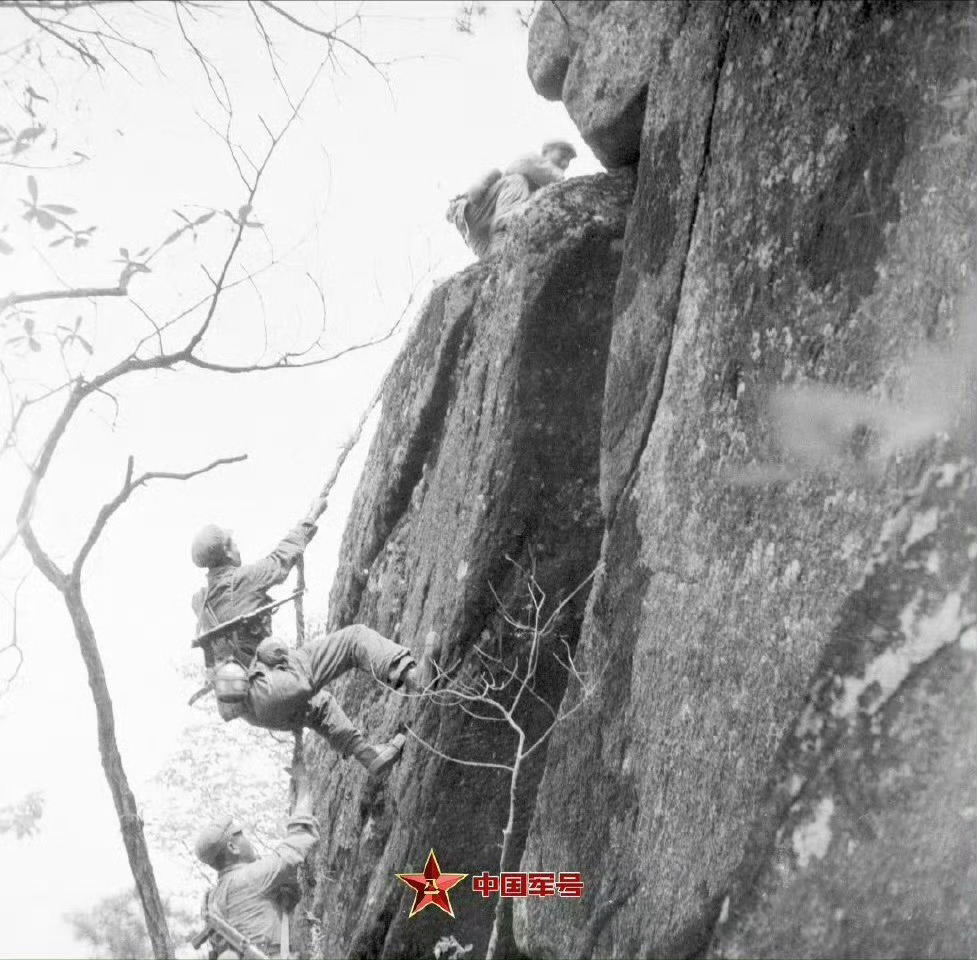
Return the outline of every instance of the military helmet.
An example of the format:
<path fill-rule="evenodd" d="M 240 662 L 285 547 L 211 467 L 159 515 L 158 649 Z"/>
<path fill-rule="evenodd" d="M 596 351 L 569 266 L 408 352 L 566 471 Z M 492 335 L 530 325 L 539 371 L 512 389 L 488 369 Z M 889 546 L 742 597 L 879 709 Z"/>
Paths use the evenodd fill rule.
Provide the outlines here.
<path fill-rule="evenodd" d="M 193 563 L 199 567 L 209 568 L 220 564 L 226 557 L 225 545 L 229 537 L 229 531 L 215 524 L 209 524 L 200 529 L 192 541 L 191 554 Z"/>
<path fill-rule="evenodd" d="M 232 836 L 241 829 L 229 815 L 212 821 L 202 828 L 197 836 L 194 848 L 196 856 L 203 862 L 215 869 L 219 869 L 226 842 Z"/>

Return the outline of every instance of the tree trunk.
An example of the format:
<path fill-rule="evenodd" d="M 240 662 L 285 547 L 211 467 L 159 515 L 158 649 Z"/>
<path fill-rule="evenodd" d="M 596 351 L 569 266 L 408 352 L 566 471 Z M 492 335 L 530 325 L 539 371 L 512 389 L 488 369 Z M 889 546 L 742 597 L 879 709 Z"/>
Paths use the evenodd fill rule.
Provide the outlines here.
<path fill-rule="evenodd" d="M 503 833 L 503 840 L 500 858 L 500 876 L 506 872 L 511 872 L 509 862 L 516 816 L 518 784 L 525 743 L 525 735 L 519 730 L 517 750 L 514 759 L 510 782 L 508 817 Z M 502 897 L 500 892 L 496 906 L 493 924 L 486 950 L 485 960 L 495 960 L 502 931 L 508 920 L 511 928 L 511 899 Z"/>
<path fill-rule="evenodd" d="M 77 580 L 69 580 L 62 591 L 72 622 L 86 668 L 96 710 L 99 748 L 103 768 L 113 799 L 132 874 L 141 900 L 148 932 L 157 960 L 169 960 L 174 954 L 163 904 L 158 889 L 135 800 L 129 786 L 116 739 L 113 708 L 94 631 L 82 599 L 80 585 Z"/>

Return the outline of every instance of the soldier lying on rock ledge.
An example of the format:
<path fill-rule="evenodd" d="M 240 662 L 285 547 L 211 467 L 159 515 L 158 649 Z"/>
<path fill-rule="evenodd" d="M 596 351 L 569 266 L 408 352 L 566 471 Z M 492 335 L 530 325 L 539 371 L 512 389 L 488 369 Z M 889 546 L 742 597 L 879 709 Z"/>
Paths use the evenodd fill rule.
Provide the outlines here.
<path fill-rule="evenodd" d="M 362 625 L 351 625 L 294 649 L 271 636 L 271 613 L 261 615 L 259 609 L 269 605 L 268 588 L 283 583 L 317 530 L 316 522 L 327 506 L 324 497 L 315 501 L 307 514 L 266 557 L 252 564 L 244 564 L 230 531 L 214 525 L 205 526 L 192 541 L 193 564 L 207 569 L 207 585 L 193 596 L 199 636 L 244 615 L 255 614 L 243 624 L 218 634 L 217 639 L 205 647 L 205 662 L 217 696 L 219 713 L 226 721 L 242 717 L 249 723 L 267 729 L 294 731 L 306 726 L 321 736 L 344 757 L 352 756 L 372 774 L 384 773 L 398 760 L 406 739 L 401 733 L 379 747 L 368 743 L 325 686 L 351 669 L 358 669 L 410 694 L 424 693 L 434 680 L 441 642 L 435 632 L 428 634 L 420 667 L 407 648 Z"/>
<path fill-rule="evenodd" d="M 471 249 L 480 259 L 500 250 L 511 217 L 539 188 L 562 180 L 571 161 L 578 154 L 571 143 L 561 140 L 552 140 L 544 143 L 539 154 L 532 153 L 521 156 L 511 163 L 504 172 L 494 169 L 482 176 L 464 193 L 452 199 L 446 213 L 446 219 L 457 227 Z"/>

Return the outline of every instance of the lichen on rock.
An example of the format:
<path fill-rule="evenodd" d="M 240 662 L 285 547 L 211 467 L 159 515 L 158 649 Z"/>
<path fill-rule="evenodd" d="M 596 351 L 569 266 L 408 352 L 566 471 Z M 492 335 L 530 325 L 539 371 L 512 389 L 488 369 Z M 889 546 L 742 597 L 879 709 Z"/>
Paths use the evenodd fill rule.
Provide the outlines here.
<path fill-rule="evenodd" d="M 548 662 L 528 729 L 565 717 L 527 772 L 514 831 L 523 871 L 581 871 L 586 896 L 517 899 L 501 953 L 535 957 L 972 956 L 977 949 L 975 676 L 977 527 L 973 289 L 977 254 L 977 73 L 975 4 L 751 3 L 545 3 L 530 30 L 530 73 L 542 93 L 560 96 L 598 157 L 635 171 L 571 181 L 540 191 L 518 219 L 505 250 L 437 287 L 387 383 L 383 412 L 345 536 L 330 608 L 333 626 L 361 619 L 418 650 L 427 628 L 441 630 L 451 659 L 470 666 L 475 642 L 505 635 L 498 608 L 519 602 L 520 583 L 506 557 L 532 562 L 554 603 L 596 570 L 559 625 L 578 666 L 600 679 L 588 694 Z M 317 882 L 308 900 L 325 956 L 426 956 L 447 927 L 426 914 L 410 921 L 393 874 L 423 860 L 434 840 L 446 870 L 476 872 L 494 867 L 507 802 L 505 774 L 455 766 L 413 744 L 386 785 L 333 774 L 334 758 L 317 751 L 320 816 L 329 827 L 311 879 L 330 871 L 343 883 Z M 512 746 L 455 713 L 420 712 L 414 730 L 446 751 L 496 763 Z M 403 708 L 365 679 L 341 688 L 343 703 L 376 735 L 392 732 Z M 484 951 L 494 903 L 461 896 L 452 934 Z"/>

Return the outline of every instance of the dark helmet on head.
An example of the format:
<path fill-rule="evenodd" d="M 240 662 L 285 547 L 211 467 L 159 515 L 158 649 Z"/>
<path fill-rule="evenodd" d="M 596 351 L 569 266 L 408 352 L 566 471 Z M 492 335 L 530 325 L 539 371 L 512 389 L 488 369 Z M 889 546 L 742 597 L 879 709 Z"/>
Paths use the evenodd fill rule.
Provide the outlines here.
<path fill-rule="evenodd" d="M 208 524 L 197 533 L 192 542 L 191 553 L 193 563 L 198 567 L 209 568 L 218 565 L 227 558 L 226 545 L 230 535 L 226 529 L 214 524 Z"/>

